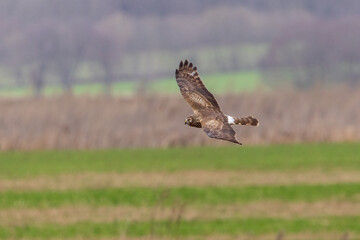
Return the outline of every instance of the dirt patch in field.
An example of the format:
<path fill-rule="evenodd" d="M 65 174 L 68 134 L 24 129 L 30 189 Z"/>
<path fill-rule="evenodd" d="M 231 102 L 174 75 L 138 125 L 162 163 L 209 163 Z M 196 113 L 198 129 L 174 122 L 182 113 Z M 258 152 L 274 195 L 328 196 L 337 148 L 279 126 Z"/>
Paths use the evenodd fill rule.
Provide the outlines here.
<path fill-rule="evenodd" d="M 284 232 L 279 232 L 279 233 L 260 235 L 255 235 L 251 234 L 245 235 L 230 236 L 222 235 L 200 236 L 181 237 L 182 240 L 197 240 L 201 239 L 212 240 L 310 240 L 314 239 L 319 240 L 348 240 L 359 239 L 360 235 L 352 233 L 326 232 L 309 233 L 303 232 L 305 233 L 288 234 Z M 120 237 L 106 238 L 100 238 L 103 240 L 154 240 L 152 239 L 161 240 L 178 240 L 181 238 L 177 237 L 178 238 L 152 236 L 140 237 L 136 237 L 118 236 Z M 85 238 L 67 238 L 67 240 L 98 240 L 98 238 L 87 237 Z M 52 240 L 64 240 L 62 239 L 56 239 L 56 238 Z M 22 238 L 22 240 L 28 240 L 26 239 Z"/>
<path fill-rule="evenodd" d="M 286 232 L 280 232 L 278 233 L 262 235 L 253 235 L 251 234 L 247 235 L 229 236 L 221 235 L 217 235 L 207 236 L 205 240 L 314 240 L 312 239 L 321 240 L 339 240 L 358 239 L 359 235 L 345 233 L 331 232 L 306 233 L 287 234 Z M 196 240 L 200 238 L 191 237 L 193 238 L 186 238 L 186 240 Z M 129 238 L 126 240 L 130 240 Z"/>
<path fill-rule="evenodd" d="M 101 238 L 101 240 L 155 240 L 180 240 L 178 239 L 187 240 L 197 240 L 201 239 L 210 240 L 310 240 L 314 239 L 319 240 L 350 240 L 359 239 L 360 235 L 358 234 L 351 233 L 327 232 L 307 233 L 288 234 L 283 232 L 278 233 L 262 235 L 251 235 L 253 234 L 232 236 L 220 235 L 200 236 L 180 237 L 182 238 L 177 237 L 173 238 L 169 237 L 148 236 L 144 237 L 133 237 L 121 236 L 117 237 Z M 67 238 L 67 240 L 98 240 L 99 238 L 88 237 L 84 238 Z M 34 240 L 30 239 L 22 238 L 22 240 Z M 54 240 L 64 240 L 62 239 L 52 238 Z"/>
<path fill-rule="evenodd" d="M 99 173 L 70 174 L 53 177 L 38 177 L 31 179 L 14 179 L 16 180 L 4 179 L 0 179 L 0 191 L 13 190 L 39 190 L 50 189 L 59 190 L 89 188 L 128 187 L 136 186 L 145 187 L 161 187 L 200 186 L 233 186 L 256 185 L 280 185 L 303 184 L 327 184 L 353 182 L 360 182 L 360 173 L 357 171 L 333 171 L 329 172 L 317 171 L 293 172 L 261 171 L 202 171 L 187 171 L 183 172 L 168 173 L 164 172 L 150 173 L 124 173 L 120 174 L 110 173 L 103 174 Z"/>
<path fill-rule="evenodd" d="M 62 224 L 69 224 L 81 221 L 108 222 L 119 220 L 134 221 L 166 220 L 173 221 L 177 221 L 177 219 L 188 220 L 218 219 L 237 218 L 245 218 L 252 217 L 256 218 L 271 217 L 283 218 L 288 219 L 305 217 L 328 216 L 356 216 L 360 214 L 360 203 L 356 202 L 347 202 L 325 201 L 310 203 L 288 203 L 273 201 L 266 201 L 264 202 L 256 202 L 247 204 L 235 205 L 206 206 L 196 207 L 189 207 L 179 204 L 172 207 L 168 207 L 156 206 L 151 208 L 147 207 L 126 207 L 122 206 L 114 207 L 99 207 L 97 208 L 85 206 L 71 206 L 52 209 L 13 209 L 0 211 L 0 225 L 13 226 L 32 224 L 42 224 L 50 222 L 54 222 Z"/>
<path fill-rule="evenodd" d="M 205 240 L 310 240 L 314 239 L 319 240 L 345 240 L 358 238 L 360 236 L 357 234 L 353 234 L 333 232 L 306 233 L 288 234 L 285 232 L 280 232 L 278 233 L 262 235 L 245 235 L 231 236 L 217 235 L 207 236 Z M 192 237 L 194 238 L 185 238 L 188 240 L 194 240 L 199 238 Z"/>

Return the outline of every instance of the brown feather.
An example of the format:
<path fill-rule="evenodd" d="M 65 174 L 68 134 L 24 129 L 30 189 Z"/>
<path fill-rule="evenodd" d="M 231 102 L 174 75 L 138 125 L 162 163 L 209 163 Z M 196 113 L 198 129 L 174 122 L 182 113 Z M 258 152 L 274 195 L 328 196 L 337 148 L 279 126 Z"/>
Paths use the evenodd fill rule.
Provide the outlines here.
<path fill-rule="evenodd" d="M 195 115 L 188 117 L 188 119 L 185 123 L 190 126 L 199 128 L 203 128 L 206 133 L 209 137 L 228 141 L 242 145 L 236 138 L 236 133 L 232 128 L 228 122 L 228 117 L 223 114 L 214 96 L 208 91 L 198 75 L 197 68 L 192 63 L 187 60 L 180 62 L 179 67 L 175 72 L 176 81 L 184 98 L 189 104 L 194 111 Z M 236 118 L 240 124 L 250 122 L 242 119 Z"/>
<path fill-rule="evenodd" d="M 229 124 L 225 123 L 220 129 L 218 128 L 204 128 L 205 133 L 211 138 L 214 138 L 228 141 L 242 145 L 242 143 L 238 142 L 238 140 L 236 138 L 236 133 L 231 127 Z"/>
<path fill-rule="evenodd" d="M 259 124 L 259 123 L 258 119 L 251 116 L 247 116 L 245 117 L 237 118 L 236 116 L 234 119 L 234 123 L 238 125 L 254 126 L 258 126 Z"/>
<path fill-rule="evenodd" d="M 191 62 L 190 65 L 187 59 L 183 64 L 182 60 L 175 74 L 178 85 L 182 94 L 186 101 L 190 104 L 194 111 L 201 107 L 210 107 L 218 109 L 220 112 L 220 108 L 215 98 L 206 88 L 198 75 L 196 66 L 195 68 Z M 202 99 L 201 102 L 194 102 L 194 99 Z M 190 96 L 194 96 L 195 94 L 197 97 L 190 98 Z M 207 103 L 203 105 L 202 103 Z"/>

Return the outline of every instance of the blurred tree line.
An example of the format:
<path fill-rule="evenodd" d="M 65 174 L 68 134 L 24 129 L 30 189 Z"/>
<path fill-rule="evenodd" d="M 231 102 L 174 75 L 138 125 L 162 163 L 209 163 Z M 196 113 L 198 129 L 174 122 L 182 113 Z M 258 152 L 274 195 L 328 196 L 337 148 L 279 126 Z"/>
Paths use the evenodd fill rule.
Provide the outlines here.
<path fill-rule="evenodd" d="M 360 39 L 360 19 L 345 18 L 345 19 L 328 20 L 312 19 L 287 25 L 281 32 L 272 42 L 265 57 L 261 61 L 260 65 L 265 74 L 269 83 L 277 85 L 287 83 L 287 79 L 294 79 L 291 83 L 300 88 L 308 88 L 314 85 L 323 85 L 327 83 L 334 83 L 338 82 L 350 85 L 354 85 L 360 83 L 360 45 L 358 44 Z"/>
<path fill-rule="evenodd" d="M 360 76 L 360 1 L 354 0 L 292 0 L 185 0 L 181 1 L 169 0 L 77 0 L 73 1 L 49 0 L 0 0 L 0 70 L 11 75 L 15 82 L 9 82 L 1 78 L 0 87 L 13 86 L 32 86 L 35 95 L 40 95 L 45 85 L 50 84 L 61 85 L 64 92 L 70 92 L 75 83 L 102 82 L 105 93 L 110 93 L 112 84 L 116 81 L 141 79 L 146 80 L 172 76 L 174 67 L 180 59 L 181 54 L 175 59 L 167 59 L 157 65 L 151 59 L 136 57 L 145 55 L 150 52 L 160 52 L 167 51 L 180 52 L 187 49 L 192 49 L 191 54 L 186 55 L 195 62 L 199 55 L 195 49 L 201 47 L 236 46 L 250 44 L 263 44 L 267 50 L 253 67 L 260 68 L 270 83 L 280 84 L 289 79 L 293 79 L 297 86 L 306 87 L 325 81 L 359 83 Z M 250 67 L 245 61 L 239 61 L 234 53 L 223 56 L 214 56 L 217 67 L 204 65 L 204 69 L 210 69 L 218 71 L 234 71 Z"/>

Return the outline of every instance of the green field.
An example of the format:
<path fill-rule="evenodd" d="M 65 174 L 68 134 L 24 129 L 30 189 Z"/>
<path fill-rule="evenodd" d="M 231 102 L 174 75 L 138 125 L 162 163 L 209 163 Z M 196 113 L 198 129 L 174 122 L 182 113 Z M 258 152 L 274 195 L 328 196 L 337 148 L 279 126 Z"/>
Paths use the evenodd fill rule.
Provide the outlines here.
<path fill-rule="evenodd" d="M 260 74 L 255 71 L 251 71 L 247 72 L 241 72 L 218 74 L 209 75 L 202 77 L 202 78 L 208 89 L 215 93 L 232 93 L 248 91 L 252 91 L 260 85 Z M 179 90 L 174 78 L 170 79 L 164 79 L 153 83 L 150 87 L 150 92 L 167 93 L 178 93 Z"/>
<path fill-rule="evenodd" d="M 228 92 L 232 93 L 248 91 L 252 91 L 260 85 L 260 73 L 256 71 L 246 71 L 242 72 L 238 72 L 218 74 L 206 75 L 202 77 L 203 81 L 210 90 L 215 93 L 224 93 Z M 148 89 L 149 93 L 171 94 L 180 92 L 174 78 L 169 78 L 167 79 L 161 79 L 150 83 Z M 73 88 L 73 93 L 76 95 L 99 95 L 103 93 L 103 86 L 99 83 L 90 83 L 88 84 L 76 84 Z M 127 81 L 114 83 L 112 87 L 112 93 L 115 95 L 133 95 L 138 88 L 138 83 Z M 17 97 L 28 96 L 32 94 L 32 90 L 29 88 L 6 88 L 4 89 L 0 89 L 0 96 L 7 97 Z M 43 94 L 46 96 L 54 96 L 62 93 L 62 90 L 60 86 L 46 86 L 43 90 Z"/>
<path fill-rule="evenodd" d="M 0 152 L 0 239 L 276 239 L 279 234 L 288 239 L 339 239 L 346 235 L 353 239 L 360 239 L 360 143 L 342 143 L 340 144 L 286 145 L 242 147 L 147 149 L 72 151 Z"/>

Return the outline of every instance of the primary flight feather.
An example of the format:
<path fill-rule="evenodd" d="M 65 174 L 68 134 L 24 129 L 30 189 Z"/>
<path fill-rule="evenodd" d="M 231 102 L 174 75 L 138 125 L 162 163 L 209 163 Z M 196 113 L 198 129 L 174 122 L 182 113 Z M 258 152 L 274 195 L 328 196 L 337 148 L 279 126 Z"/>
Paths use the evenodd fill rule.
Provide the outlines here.
<path fill-rule="evenodd" d="M 236 138 L 236 133 L 230 125 L 236 125 L 259 126 L 259 120 L 251 116 L 239 118 L 226 115 L 222 112 L 215 98 L 212 93 L 208 91 L 198 75 L 197 68 L 187 60 L 180 62 L 179 69 L 176 69 L 175 75 L 177 83 L 180 89 L 181 94 L 191 107 L 195 115 L 190 116 L 185 119 L 185 124 L 192 127 L 203 128 L 205 132 L 210 138 L 214 138 L 228 141 L 242 145 Z"/>

